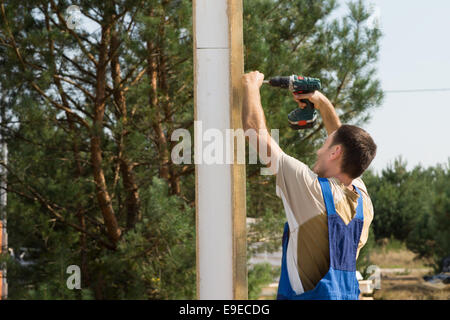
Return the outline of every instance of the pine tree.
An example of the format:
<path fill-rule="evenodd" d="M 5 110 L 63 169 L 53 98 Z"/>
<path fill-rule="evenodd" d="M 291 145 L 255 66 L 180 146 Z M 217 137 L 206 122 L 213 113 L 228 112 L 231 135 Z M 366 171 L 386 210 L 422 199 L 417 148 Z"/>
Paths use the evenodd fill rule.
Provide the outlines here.
<path fill-rule="evenodd" d="M 19 1 L 1 0 L 0 5 L 0 100 L 7 108 L 7 120 L 1 130 L 7 138 L 10 152 L 8 166 L 8 223 L 10 243 L 17 259 L 9 261 L 8 271 L 11 298 L 94 298 L 98 299 L 139 298 L 190 298 L 195 297 L 194 164 L 176 165 L 170 161 L 170 152 L 177 142 L 171 141 L 172 132 L 178 128 L 193 130 L 192 2 L 187 0 L 43 1 Z M 362 1 L 351 4 L 348 16 L 343 19 L 328 19 L 336 7 L 335 1 L 244 0 L 244 33 L 246 70 L 258 69 L 268 76 L 298 73 L 321 78 L 325 92 L 332 100 L 343 122 L 365 123 L 372 109 L 380 104 L 382 95 L 375 71 L 380 31 L 366 24 L 369 13 Z M 280 128 L 280 144 L 286 152 L 310 164 L 324 137 L 323 124 L 301 134 L 287 129 L 286 115 L 295 106 L 290 95 L 263 87 L 262 96 L 269 127 Z M 253 243 L 264 237 L 273 239 L 267 245 L 274 249 L 279 245 L 284 216 L 279 199 L 274 194 L 273 177 L 260 177 L 258 166 L 248 166 L 248 216 L 264 218 L 264 222 L 255 226 L 257 231 L 251 239 Z M 82 291 L 69 291 L 66 286 L 66 268 L 73 264 L 81 266 Z M 25 266 L 16 262 L 24 248 L 30 265 Z M 80 19 L 73 19 L 75 11 L 67 11 L 72 4 L 78 6 Z"/>
<path fill-rule="evenodd" d="M 185 262 L 174 263 L 173 260 L 192 252 L 194 246 L 193 229 L 193 165 L 176 165 L 170 162 L 171 134 L 176 128 L 192 128 L 192 70 L 191 3 L 187 1 L 2 1 L 0 39 L 3 60 L 1 96 L 9 102 L 10 123 L 5 133 L 9 135 L 10 155 L 8 192 L 12 195 L 9 202 L 11 246 L 19 253 L 22 246 L 39 254 L 29 257 L 35 263 L 28 268 L 10 268 L 10 298 L 26 296 L 18 282 L 21 277 L 32 283 L 29 296 L 37 297 L 44 292 L 51 292 L 51 297 L 67 298 L 71 293 L 65 286 L 65 268 L 71 264 L 80 265 L 82 272 L 82 287 L 91 290 L 84 297 L 107 298 L 123 298 L 194 297 L 191 275 L 195 265 L 195 254 Z M 128 268 L 124 248 L 130 249 L 136 241 L 135 237 L 152 249 L 145 251 L 152 267 Z M 151 205 L 156 208 L 170 199 L 171 194 L 186 204 L 178 203 L 163 218 L 149 217 Z M 155 183 L 167 185 L 166 195 L 151 195 Z M 170 290 L 173 278 L 185 283 L 186 290 Z M 175 229 L 172 219 L 183 213 L 183 228 Z M 78 7 L 80 20 L 73 19 L 74 11 L 67 11 L 72 4 Z M 131 285 L 143 279 L 158 279 L 159 285 L 147 280 L 138 287 Z M 184 230 L 191 230 L 190 236 L 180 241 L 179 234 L 186 236 Z M 146 221 L 151 221 L 153 225 L 142 228 Z M 158 175 L 162 181 L 151 180 Z M 30 270 L 32 275 L 22 276 Z M 62 276 L 55 281 L 55 274 Z"/>

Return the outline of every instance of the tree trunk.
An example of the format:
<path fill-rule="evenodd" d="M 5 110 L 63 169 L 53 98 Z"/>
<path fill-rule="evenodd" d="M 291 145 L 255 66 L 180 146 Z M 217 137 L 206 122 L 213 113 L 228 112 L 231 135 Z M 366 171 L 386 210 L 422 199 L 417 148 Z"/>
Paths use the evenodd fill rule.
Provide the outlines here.
<path fill-rule="evenodd" d="M 169 181 L 169 154 L 166 134 L 165 134 L 162 126 L 161 113 L 158 96 L 158 75 L 162 73 L 159 72 L 158 58 L 161 53 L 159 48 L 152 39 L 147 39 L 147 52 L 148 74 L 150 82 L 149 102 L 152 110 L 154 111 L 154 117 L 152 120 L 152 127 L 155 133 L 157 146 L 159 154 L 159 177 Z M 154 15 L 151 11 L 150 16 Z"/>
<path fill-rule="evenodd" d="M 119 41 L 116 30 L 114 30 L 111 37 L 111 73 L 114 85 L 114 99 L 116 104 L 120 111 L 117 118 L 121 117 L 122 121 L 122 130 L 119 143 L 119 155 L 120 169 L 122 176 L 123 185 L 126 193 L 125 205 L 127 213 L 127 230 L 132 229 L 140 218 L 140 200 L 138 191 L 138 187 L 135 182 L 134 172 L 133 171 L 128 158 L 126 155 L 125 138 L 128 133 L 127 126 L 128 121 L 127 114 L 127 108 L 125 96 L 123 90 L 119 88 L 121 81 L 121 70 L 118 57 Z"/>
<path fill-rule="evenodd" d="M 102 37 L 99 50 L 99 59 L 97 67 L 96 91 L 94 117 L 93 127 L 91 131 L 91 163 L 93 170 L 93 174 L 96 187 L 96 194 L 107 231 L 109 237 L 113 244 L 117 243 L 121 235 L 121 231 L 118 225 L 116 217 L 112 206 L 111 199 L 108 191 L 102 166 L 102 157 L 101 140 L 103 125 L 103 120 L 106 103 L 105 99 L 106 85 L 106 79 L 107 59 L 108 55 L 107 44 L 109 43 L 111 26 L 105 24 L 102 28 Z"/>
<path fill-rule="evenodd" d="M 172 104 L 169 94 L 169 85 L 167 79 L 167 57 L 164 51 L 164 46 L 160 43 L 160 51 L 159 58 L 160 56 L 159 70 L 160 86 L 163 99 L 159 102 L 163 107 L 164 112 L 166 120 L 168 125 L 167 136 L 171 135 L 173 128 L 173 122 L 171 114 L 171 110 Z M 167 156 L 167 163 L 169 174 L 169 178 L 170 194 L 174 195 L 178 195 L 181 193 L 180 184 L 180 178 L 175 168 L 175 164 L 168 162 L 168 154 Z M 159 27 L 159 39 L 165 39 L 165 14 L 161 15 L 161 19 Z M 174 146 L 171 140 L 168 144 L 170 149 Z M 167 1 L 163 1 L 163 6 L 167 5 Z"/>
<path fill-rule="evenodd" d="M 138 191 L 138 187 L 135 182 L 134 175 L 131 169 L 131 166 L 127 163 L 125 159 L 122 159 L 120 165 L 122 176 L 124 189 L 126 190 L 126 194 L 125 205 L 127 209 L 127 230 L 132 229 L 135 225 L 141 218 L 140 207 L 140 200 Z"/>

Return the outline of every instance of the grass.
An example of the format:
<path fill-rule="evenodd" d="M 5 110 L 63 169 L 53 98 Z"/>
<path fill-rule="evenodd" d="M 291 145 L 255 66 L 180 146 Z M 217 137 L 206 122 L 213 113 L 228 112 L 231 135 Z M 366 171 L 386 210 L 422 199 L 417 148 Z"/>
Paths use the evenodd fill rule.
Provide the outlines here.
<path fill-rule="evenodd" d="M 396 240 L 391 239 L 381 241 L 371 250 L 369 258 L 371 263 L 378 266 L 382 269 L 393 269 L 397 268 L 402 269 L 397 272 L 385 273 L 382 272 L 381 285 L 381 289 L 375 291 L 373 296 L 375 300 L 450 300 L 450 285 L 433 286 L 427 283 L 423 280 L 423 275 L 432 274 L 430 266 L 430 261 L 418 258 L 414 253 L 407 249 L 405 244 Z"/>
<path fill-rule="evenodd" d="M 411 271 L 410 270 L 406 268 L 405 270 L 404 268 L 404 271 L 397 272 L 393 273 L 397 276 L 408 275 L 412 274 L 411 273 Z"/>
<path fill-rule="evenodd" d="M 370 253 L 370 258 L 371 263 L 376 265 L 382 268 L 405 268 L 410 269 L 429 268 L 430 262 L 425 259 L 421 259 L 417 257 L 414 253 L 407 249 L 405 244 L 395 239 L 391 239 L 387 241 L 385 240 L 380 242 L 382 243 L 374 247 Z"/>

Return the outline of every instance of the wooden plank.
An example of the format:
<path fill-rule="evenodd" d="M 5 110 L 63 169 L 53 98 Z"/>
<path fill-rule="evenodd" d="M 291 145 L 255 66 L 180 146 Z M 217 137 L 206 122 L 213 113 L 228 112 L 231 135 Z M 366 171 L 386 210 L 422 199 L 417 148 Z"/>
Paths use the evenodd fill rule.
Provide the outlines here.
<path fill-rule="evenodd" d="M 238 164 L 237 159 L 239 145 L 235 139 L 233 146 L 234 161 L 231 167 L 232 182 L 233 246 L 233 298 L 239 300 L 248 299 L 247 249 L 246 218 L 246 179 L 245 164 Z M 243 95 L 242 85 L 241 80 L 244 70 L 243 35 L 243 4 L 242 0 L 228 0 L 229 37 L 230 51 L 230 122 L 232 129 L 242 129 L 242 119 L 241 115 Z"/>

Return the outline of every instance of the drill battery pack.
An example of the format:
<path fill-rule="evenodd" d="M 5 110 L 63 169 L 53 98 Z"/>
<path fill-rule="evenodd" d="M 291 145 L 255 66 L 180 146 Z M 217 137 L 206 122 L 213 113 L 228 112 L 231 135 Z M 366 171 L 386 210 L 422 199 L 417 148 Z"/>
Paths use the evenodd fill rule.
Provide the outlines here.
<path fill-rule="evenodd" d="M 302 129 L 312 128 L 315 123 L 317 118 L 317 114 L 316 110 L 314 106 L 310 107 L 308 106 L 303 109 L 299 108 L 292 111 L 288 114 L 288 118 L 289 126 L 293 129 L 297 130 Z M 309 99 L 304 102 L 309 103 Z"/>

